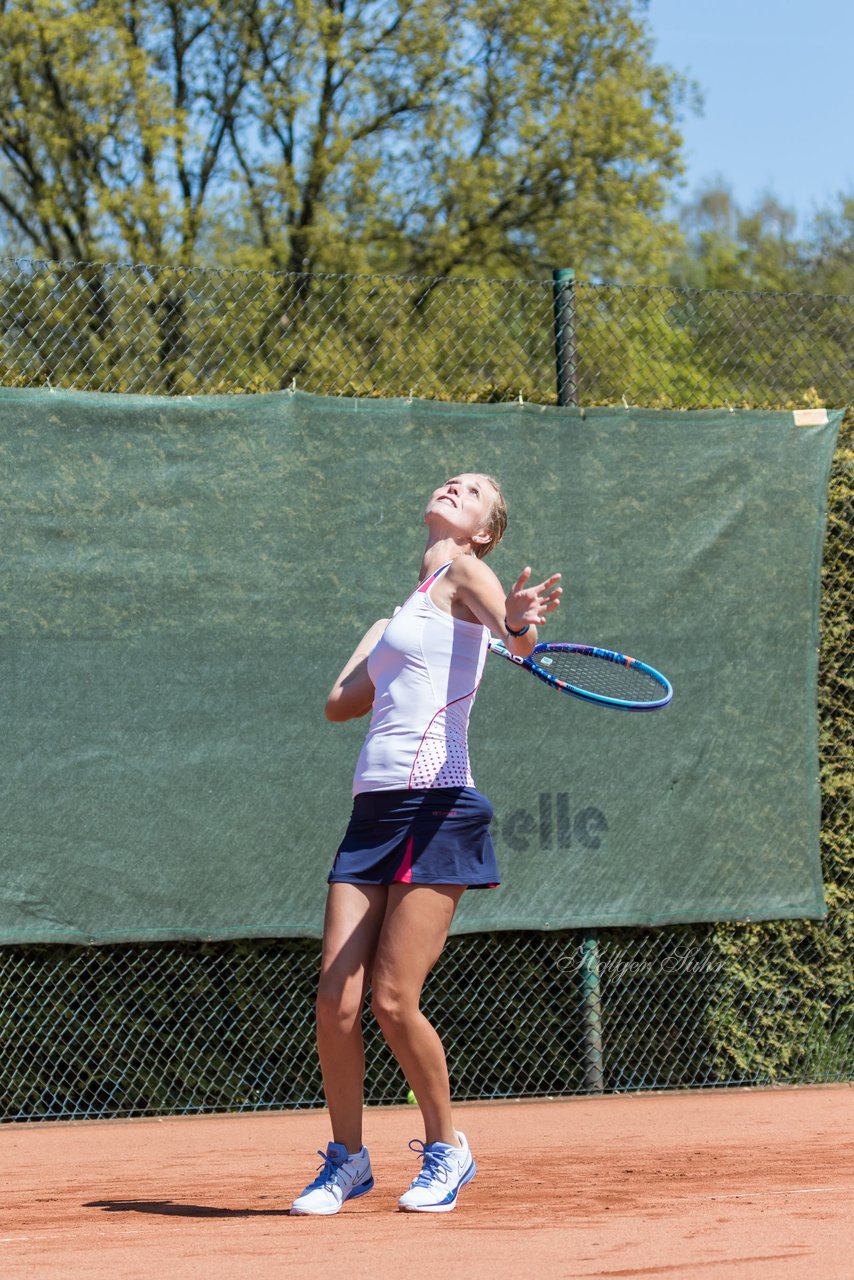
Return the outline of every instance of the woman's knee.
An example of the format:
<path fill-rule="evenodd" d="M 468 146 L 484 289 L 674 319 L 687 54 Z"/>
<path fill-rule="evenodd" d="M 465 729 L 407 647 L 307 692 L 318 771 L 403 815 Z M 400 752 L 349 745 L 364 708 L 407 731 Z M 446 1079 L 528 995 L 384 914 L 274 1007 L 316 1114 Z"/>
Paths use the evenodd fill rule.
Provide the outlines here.
<path fill-rule="evenodd" d="M 395 985 L 380 982 L 373 987 L 371 1006 L 375 1018 L 383 1031 L 406 1023 L 420 1014 L 418 1002 L 407 998 Z"/>
<path fill-rule="evenodd" d="M 317 1021 L 324 1026 L 344 1030 L 349 1030 L 361 1021 L 364 998 L 364 992 L 361 984 L 349 983 L 342 984 L 321 978 L 318 988 L 316 1000 L 316 1011 Z"/>

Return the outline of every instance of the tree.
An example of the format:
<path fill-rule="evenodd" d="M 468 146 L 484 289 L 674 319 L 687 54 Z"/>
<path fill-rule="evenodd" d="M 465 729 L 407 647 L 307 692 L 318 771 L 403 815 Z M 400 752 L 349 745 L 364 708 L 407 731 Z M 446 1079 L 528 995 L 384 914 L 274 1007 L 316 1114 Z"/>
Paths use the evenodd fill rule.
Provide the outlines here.
<path fill-rule="evenodd" d="M 854 295 L 854 195 L 839 195 L 837 208 L 831 207 L 818 213 L 811 228 L 804 255 L 807 269 L 814 288 L 822 292 L 850 296 Z"/>
<path fill-rule="evenodd" d="M 537 274 L 553 264 L 572 264 L 587 276 L 624 280 L 648 278 L 661 268 L 675 232 L 662 216 L 671 181 L 680 171 L 678 119 L 690 87 L 673 71 L 655 63 L 641 0 L 384 0 L 0 0 L 0 153 L 5 171 L 0 209 L 15 241 L 54 258 L 119 256 L 188 264 L 214 252 L 227 261 L 304 272 L 320 269 Z"/>
<path fill-rule="evenodd" d="M 675 232 L 661 216 L 671 180 L 680 172 L 678 118 L 690 87 L 671 70 L 655 64 L 642 14 L 631 0 L 459 0 L 305 0 L 260 11 L 253 32 L 253 98 L 243 99 L 244 118 L 233 122 L 232 141 L 250 200 L 252 230 L 244 229 L 247 239 L 261 244 L 270 263 L 290 269 L 379 269 L 437 275 L 478 269 L 505 275 L 533 275 L 554 264 L 573 264 L 588 276 L 638 280 L 659 270 Z M 253 115 L 261 129 L 246 128 Z"/>
<path fill-rule="evenodd" d="M 792 291 L 805 287 L 801 243 L 796 234 L 796 215 L 770 194 L 763 196 L 752 211 L 746 212 L 740 209 L 727 185 L 719 178 L 700 190 L 694 200 L 684 207 L 681 214 L 681 226 L 685 237 L 683 249 L 675 256 L 670 276 L 675 284 L 706 289 L 724 289 Z"/>
<path fill-rule="evenodd" d="M 751 210 L 741 210 L 723 179 L 719 177 L 699 190 L 694 199 L 683 207 L 680 218 L 683 241 L 671 264 L 671 282 L 689 287 L 836 294 L 846 296 L 854 295 L 854 195 L 840 193 L 834 203 L 818 211 L 809 224 L 799 231 L 796 215 L 772 194 L 763 195 Z"/>
<path fill-rule="evenodd" d="M 0 205 L 12 242 L 56 260 L 86 260 L 123 255 L 151 264 L 192 262 L 206 211 L 206 201 L 219 176 L 226 131 L 246 84 L 245 47 L 239 36 L 251 18 L 251 0 L 245 8 L 216 0 L 165 0 L 0 0 L 0 154 L 4 163 Z"/>
<path fill-rule="evenodd" d="M 12 245 L 56 261 L 100 262 L 122 256 L 151 266 L 194 263 L 210 197 L 222 175 L 222 158 L 229 122 L 246 87 L 245 29 L 252 17 L 252 0 L 244 6 L 225 0 L 53 0 L 0 0 L 0 156 L 3 162 L 0 204 Z M 95 267 L 78 276 L 58 277 L 48 328 L 42 328 L 39 345 L 52 344 L 54 328 L 60 345 L 65 327 L 86 315 L 91 365 L 109 369 L 125 363 L 128 337 L 119 326 L 121 307 L 111 296 L 107 272 Z M 146 285 L 146 305 L 157 334 L 164 391 L 176 390 L 175 372 L 188 350 L 185 288 L 176 278 L 155 276 Z"/>
<path fill-rule="evenodd" d="M 693 336 L 694 367 L 705 367 L 708 385 L 734 402 L 828 404 L 846 402 L 845 374 L 850 344 L 850 302 L 844 297 L 836 303 L 820 294 L 850 294 L 854 288 L 854 199 L 840 197 L 838 206 L 821 211 L 804 231 L 798 232 L 796 215 L 771 195 L 764 195 L 751 211 L 740 210 L 728 188 L 719 180 L 700 191 L 695 200 L 682 211 L 684 248 L 673 260 L 670 282 L 690 290 L 674 309 Z M 716 293 L 695 291 L 737 290 L 754 296 L 728 299 Z"/>
<path fill-rule="evenodd" d="M 376 184 L 383 165 L 412 129 L 414 120 L 451 91 L 455 71 L 446 61 L 450 51 L 446 6 L 423 0 L 387 4 L 384 0 L 296 0 L 283 4 L 273 0 L 258 9 L 250 32 L 251 92 L 229 123 L 229 135 L 241 183 L 235 194 L 238 214 L 247 226 L 249 244 L 260 247 L 265 265 L 303 273 L 339 254 L 354 232 L 365 228 L 364 213 L 374 219 L 383 194 Z"/>

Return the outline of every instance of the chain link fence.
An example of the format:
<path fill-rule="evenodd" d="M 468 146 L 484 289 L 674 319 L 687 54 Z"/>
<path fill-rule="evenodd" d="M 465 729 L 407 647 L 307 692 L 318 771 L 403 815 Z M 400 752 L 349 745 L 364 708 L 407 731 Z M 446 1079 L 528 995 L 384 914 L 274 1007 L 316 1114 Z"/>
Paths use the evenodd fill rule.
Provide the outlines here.
<path fill-rule="evenodd" d="M 40 386 L 148 394 L 257 393 L 290 387 L 330 395 L 614 404 L 677 408 L 847 406 L 854 398 L 854 298 L 578 285 L 564 272 L 558 282 L 287 275 L 96 264 L 0 260 L 0 386 Z M 496 1098 L 683 1087 L 854 1079 L 854 838 L 854 661 L 851 650 L 854 436 L 848 415 L 833 470 L 823 582 L 820 717 L 823 864 L 829 913 L 825 920 L 575 932 L 483 934 L 452 939 L 428 984 L 424 1008 L 442 1029 L 456 1098 Z M 0 951 L 2 1059 L 0 1117 L 9 1121 L 312 1106 L 323 1100 L 313 1041 L 313 1000 L 320 948 L 312 940 L 239 943 L 7 948 Z M 407 1086 L 370 1018 L 366 1014 L 367 1102 L 402 1102 Z"/>

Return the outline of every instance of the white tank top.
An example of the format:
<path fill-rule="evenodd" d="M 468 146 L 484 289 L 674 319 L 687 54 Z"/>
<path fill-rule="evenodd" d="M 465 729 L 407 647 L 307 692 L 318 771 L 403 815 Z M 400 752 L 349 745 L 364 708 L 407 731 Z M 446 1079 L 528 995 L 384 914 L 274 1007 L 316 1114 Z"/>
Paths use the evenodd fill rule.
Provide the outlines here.
<path fill-rule="evenodd" d="M 421 584 L 392 618 L 368 658 L 368 672 L 375 688 L 370 726 L 356 766 L 353 793 L 393 789 L 421 789 L 474 785 L 469 763 L 467 732 L 471 708 L 481 678 L 487 652 L 488 630 L 480 624 L 459 620 L 441 610 L 432 600 L 429 587 L 450 566 L 448 562 Z"/>

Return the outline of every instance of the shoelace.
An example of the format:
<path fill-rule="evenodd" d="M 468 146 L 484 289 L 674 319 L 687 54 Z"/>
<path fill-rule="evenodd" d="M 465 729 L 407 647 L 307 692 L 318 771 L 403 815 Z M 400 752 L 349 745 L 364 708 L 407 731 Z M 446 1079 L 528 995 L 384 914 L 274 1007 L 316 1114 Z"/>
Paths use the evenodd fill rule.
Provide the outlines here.
<path fill-rule="evenodd" d="M 452 1169 L 451 1161 L 443 1151 L 429 1149 L 425 1143 L 418 1139 L 409 1141 L 409 1146 L 423 1161 L 422 1169 L 413 1182 L 411 1186 L 429 1187 L 433 1181 L 437 1180 L 445 1184 L 448 1183 Z"/>
<path fill-rule="evenodd" d="M 323 1163 L 319 1168 L 319 1174 L 306 1190 L 311 1190 L 326 1187 L 336 1182 L 338 1174 L 342 1167 L 341 1163 L 335 1162 L 323 1151 L 318 1149 L 317 1153 L 322 1157 Z"/>

